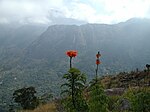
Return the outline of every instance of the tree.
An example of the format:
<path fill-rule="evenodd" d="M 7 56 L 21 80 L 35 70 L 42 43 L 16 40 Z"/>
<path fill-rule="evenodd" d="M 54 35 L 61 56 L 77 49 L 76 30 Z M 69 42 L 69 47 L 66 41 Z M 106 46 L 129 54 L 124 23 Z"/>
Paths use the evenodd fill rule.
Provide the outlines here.
<path fill-rule="evenodd" d="M 63 94 L 65 93 L 67 96 L 67 98 L 65 100 L 65 107 L 68 112 L 86 112 L 88 108 L 88 107 L 85 100 L 84 99 L 83 95 L 84 85 L 86 81 L 86 78 L 84 74 L 79 71 L 79 70 L 75 68 L 71 68 L 66 75 L 65 73 L 63 77 L 63 78 L 67 80 L 68 81 L 61 86 L 64 87 L 65 85 L 66 89 L 62 91 L 62 95 Z"/>
<path fill-rule="evenodd" d="M 32 87 L 29 87 L 25 88 L 25 87 L 21 89 L 19 89 L 15 91 L 14 90 L 13 97 L 13 98 L 15 102 L 20 104 L 23 109 L 34 109 L 39 105 L 39 101 L 37 97 L 35 95 L 36 92 L 34 87 L 30 86 Z"/>

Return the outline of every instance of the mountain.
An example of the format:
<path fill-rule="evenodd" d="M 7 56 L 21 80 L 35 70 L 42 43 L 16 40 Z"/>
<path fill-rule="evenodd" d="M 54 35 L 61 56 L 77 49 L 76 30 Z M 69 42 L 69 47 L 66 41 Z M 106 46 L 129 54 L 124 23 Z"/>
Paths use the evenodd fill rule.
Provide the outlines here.
<path fill-rule="evenodd" d="M 111 73 L 119 71 L 129 70 L 139 68 L 143 68 L 146 63 L 150 62 L 150 50 L 148 49 L 150 46 L 149 42 L 150 38 L 149 39 L 150 34 L 149 30 L 150 26 L 150 20 L 144 19 L 131 19 L 126 22 L 113 25 L 101 24 L 88 24 L 79 26 L 73 25 L 57 25 L 51 26 L 36 40 L 25 50 L 24 55 L 25 59 L 35 59 L 39 60 L 43 59 L 52 65 L 56 68 L 60 68 L 60 64 L 64 62 L 67 58 L 65 55 L 65 51 L 72 49 L 78 50 L 79 55 L 76 60 L 75 65 L 85 71 L 89 70 L 90 68 L 94 69 L 95 59 L 95 54 L 99 51 L 101 52 L 102 56 L 101 60 L 103 64 L 100 66 L 102 73 Z M 67 63 L 63 63 L 66 65 L 61 66 L 67 67 Z"/>
<path fill-rule="evenodd" d="M 21 51 L 31 44 L 34 40 L 40 36 L 43 31 L 47 28 L 47 26 L 37 25 L 25 25 L 21 26 L 17 24 L 16 25 L 14 24 L 1 24 L 0 27 L 0 58 L 1 64 L 6 61 L 9 60 L 9 62 L 8 63 L 16 57 L 20 56 Z M 9 59 L 12 58 L 11 60 Z"/>
<path fill-rule="evenodd" d="M 15 89 L 25 86 L 25 79 L 23 75 L 24 71 L 19 69 L 18 61 L 22 54 L 23 49 L 24 49 L 28 46 L 41 35 L 41 33 L 45 31 L 47 27 L 48 26 L 38 25 L 27 25 L 9 24 L 0 24 L 0 107 L 1 105 L 4 106 L 8 106 L 8 104 L 12 98 L 12 94 Z M 5 107 L 7 108 L 9 107 Z M 6 104 L 7 102 L 7 105 Z"/>
<path fill-rule="evenodd" d="M 66 73 L 69 68 L 69 58 L 64 54 L 68 50 L 78 50 L 78 56 L 73 59 L 73 67 L 79 68 L 81 71 L 86 73 L 88 77 L 88 81 L 95 77 L 95 55 L 99 50 L 102 55 L 100 59 L 102 63 L 99 68 L 99 75 L 112 74 L 116 74 L 117 72 L 135 70 L 136 68 L 141 69 L 145 68 L 146 63 L 150 63 L 150 31 L 149 33 L 150 25 L 150 19 L 130 19 L 128 21 L 112 25 L 102 24 L 86 24 L 78 26 L 76 25 L 55 25 L 47 27 L 45 26 L 32 26 L 28 25 L 22 26 L 11 26 L 1 25 L 0 28 L 0 90 L 1 88 L 0 94 L 1 98 L 0 103 L 4 100 L 7 102 L 9 102 L 12 92 L 17 89 L 26 86 L 34 86 L 37 90 L 39 95 L 53 91 L 54 96 L 58 95 L 60 91 L 60 86 L 63 82 L 62 77 L 64 73 Z"/>

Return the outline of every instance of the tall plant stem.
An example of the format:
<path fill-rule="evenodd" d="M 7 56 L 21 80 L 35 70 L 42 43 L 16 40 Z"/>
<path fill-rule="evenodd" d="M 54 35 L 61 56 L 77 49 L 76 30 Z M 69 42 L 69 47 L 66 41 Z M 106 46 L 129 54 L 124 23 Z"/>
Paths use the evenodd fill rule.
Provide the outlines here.
<path fill-rule="evenodd" d="M 73 73 L 72 76 L 72 101 L 74 109 L 76 109 L 75 100 L 75 96 L 74 91 L 75 93 L 74 86 L 74 82 Z"/>
<path fill-rule="evenodd" d="M 72 67 L 72 57 L 70 57 L 70 70 Z"/>
<path fill-rule="evenodd" d="M 96 74 L 96 84 L 98 80 L 98 74 L 97 76 L 98 69 L 98 65 L 97 63 Z"/>
<path fill-rule="evenodd" d="M 76 109 L 75 101 L 75 97 L 74 90 L 75 92 L 74 87 L 74 79 L 73 74 L 71 74 L 72 76 L 72 101 L 74 109 Z M 72 67 L 72 57 L 70 57 L 70 70 Z"/>

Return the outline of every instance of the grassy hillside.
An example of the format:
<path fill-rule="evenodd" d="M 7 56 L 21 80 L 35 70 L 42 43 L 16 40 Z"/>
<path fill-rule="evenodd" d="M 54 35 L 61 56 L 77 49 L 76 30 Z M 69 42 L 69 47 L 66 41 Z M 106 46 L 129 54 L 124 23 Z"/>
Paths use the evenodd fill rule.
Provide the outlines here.
<path fill-rule="evenodd" d="M 149 86 L 150 80 L 150 72 L 149 72 L 145 70 L 143 71 L 132 71 L 129 73 L 123 72 L 116 75 L 110 75 L 104 76 L 100 78 L 99 77 L 99 82 L 101 82 L 105 89 L 105 93 L 108 95 L 109 99 L 109 108 L 111 111 L 118 112 L 121 110 L 119 109 L 123 109 L 122 112 L 129 112 L 129 106 L 128 109 L 123 106 L 131 104 L 128 101 L 130 101 L 130 96 L 132 93 L 132 91 L 135 95 L 138 94 L 139 91 L 148 93 L 149 95 L 148 97 L 150 97 L 150 85 Z M 53 101 L 52 103 L 48 103 L 44 105 L 41 105 L 36 109 L 32 111 L 25 111 L 21 110 L 17 112 L 63 112 L 62 108 L 61 110 L 60 108 L 63 106 L 59 103 L 61 102 Z M 88 94 L 87 92 L 89 91 L 87 91 L 84 93 L 85 95 L 86 98 Z M 119 101 L 123 101 L 126 103 L 124 104 L 123 104 Z M 126 101 L 126 99 L 127 99 L 129 100 Z M 88 100 L 87 98 L 86 100 Z M 146 110 L 145 112 L 147 112 Z"/>
<path fill-rule="evenodd" d="M 122 72 L 116 75 L 109 75 L 101 77 L 100 79 L 103 85 L 106 89 L 113 88 L 123 88 L 134 87 L 138 86 L 142 87 L 146 86 L 150 86 L 150 72 L 146 71 L 147 70 L 142 71 L 138 71 L 138 70 L 136 71 L 126 72 Z"/>
<path fill-rule="evenodd" d="M 53 103 L 49 103 L 44 105 L 41 105 L 34 110 L 19 110 L 16 112 L 56 112 L 56 107 L 54 101 Z"/>

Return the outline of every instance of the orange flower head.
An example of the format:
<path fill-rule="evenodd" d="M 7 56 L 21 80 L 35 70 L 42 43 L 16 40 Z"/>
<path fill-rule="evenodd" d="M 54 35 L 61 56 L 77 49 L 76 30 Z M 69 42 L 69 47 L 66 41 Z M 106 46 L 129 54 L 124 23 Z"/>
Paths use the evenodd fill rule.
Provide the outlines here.
<path fill-rule="evenodd" d="M 97 59 L 98 58 L 102 55 L 98 52 L 98 54 L 96 54 Z"/>
<path fill-rule="evenodd" d="M 70 57 L 76 57 L 78 52 L 75 50 L 70 50 L 66 52 L 66 55 Z"/>
<path fill-rule="evenodd" d="M 97 59 L 96 62 L 97 66 L 98 65 L 101 63 L 99 59 Z"/>

